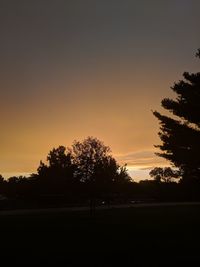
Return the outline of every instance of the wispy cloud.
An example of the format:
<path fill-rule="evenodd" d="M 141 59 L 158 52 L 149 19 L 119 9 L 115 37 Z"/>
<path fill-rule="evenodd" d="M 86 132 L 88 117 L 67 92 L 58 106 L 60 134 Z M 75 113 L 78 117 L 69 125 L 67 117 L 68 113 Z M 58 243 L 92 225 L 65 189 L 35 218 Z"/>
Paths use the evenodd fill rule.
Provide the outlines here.
<path fill-rule="evenodd" d="M 131 176 L 135 181 L 139 181 L 145 179 L 152 179 L 149 175 L 150 170 L 154 168 L 159 166 L 160 167 L 169 166 L 169 162 L 166 161 L 166 160 L 155 155 L 155 150 L 151 149 L 143 150 L 132 152 L 121 154 L 116 154 L 114 155 L 117 160 L 120 164 L 127 164 L 128 171 Z"/>
<path fill-rule="evenodd" d="M 156 166 L 165 166 L 170 164 L 165 160 L 155 155 L 155 150 L 143 150 L 139 151 L 121 154 L 116 154 L 115 156 L 119 163 L 123 164 L 126 163 L 129 167 L 130 168 L 136 168 L 142 170 L 149 170 L 155 167 Z"/>

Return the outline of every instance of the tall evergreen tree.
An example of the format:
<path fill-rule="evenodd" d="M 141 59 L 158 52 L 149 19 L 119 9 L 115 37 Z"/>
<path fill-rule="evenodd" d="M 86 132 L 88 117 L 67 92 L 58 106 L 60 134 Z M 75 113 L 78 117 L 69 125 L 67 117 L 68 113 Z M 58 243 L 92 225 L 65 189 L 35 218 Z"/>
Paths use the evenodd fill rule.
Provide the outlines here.
<path fill-rule="evenodd" d="M 185 72 L 183 75 L 184 79 L 175 84 L 171 89 L 178 95 L 175 100 L 167 98 L 163 99 L 161 103 L 162 107 L 174 115 L 175 116 L 170 117 L 163 115 L 156 111 L 153 113 L 158 119 L 160 123 L 160 129 L 159 136 L 162 142 L 162 145 L 155 146 L 160 148 L 161 153 L 156 153 L 172 162 L 174 166 L 178 167 L 182 172 L 182 176 L 184 180 L 200 179 L 200 72 L 192 73 Z M 195 56 L 200 57 L 200 48 Z"/>

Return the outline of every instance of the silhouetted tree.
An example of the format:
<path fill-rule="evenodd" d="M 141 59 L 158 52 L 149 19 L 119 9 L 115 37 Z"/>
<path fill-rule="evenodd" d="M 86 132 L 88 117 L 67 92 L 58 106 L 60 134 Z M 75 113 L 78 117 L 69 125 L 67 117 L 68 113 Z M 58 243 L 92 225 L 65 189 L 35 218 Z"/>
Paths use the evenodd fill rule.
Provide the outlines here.
<path fill-rule="evenodd" d="M 4 182 L 4 178 L 0 173 L 0 183 Z"/>
<path fill-rule="evenodd" d="M 82 141 L 84 142 L 74 141 L 74 142 L 70 150 L 74 163 L 77 167 L 77 176 L 81 178 L 79 179 L 84 182 L 107 183 L 120 181 L 120 179 L 124 181 L 129 181 L 130 177 L 128 176 L 127 171 L 125 167 L 120 167 L 114 158 L 112 157 L 110 148 L 104 145 L 103 142 L 93 137 L 89 137 Z"/>
<path fill-rule="evenodd" d="M 66 148 L 64 146 L 60 146 L 57 148 L 53 148 L 49 153 L 47 157 L 47 164 L 46 164 L 41 161 L 40 160 L 40 165 L 38 168 L 38 174 L 41 176 L 50 176 L 56 178 L 72 178 L 73 176 L 74 170 L 74 166 L 71 159 L 71 154 L 68 152 L 66 152 Z"/>
<path fill-rule="evenodd" d="M 74 142 L 71 149 L 70 150 L 71 153 L 73 158 L 73 162 L 76 164 L 77 168 L 77 175 L 80 179 L 80 180 L 85 182 L 88 181 L 94 181 L 96 172 L 97 172 L 97 165 L 100 167 L 103 163 L 104 159 L 108 157 L 110 157 L 109 152 L 110 152 L 110 148 L 106 146 L 100 141 L 97 139 L 92 137 L 88 137 L 82 142 L 78 141 L 74 141 Z"/>
<path fill-rule="evenodd" d="M 129 176 L 127 168 L 126 169 L 127 164 L 124 165 L 119 167 L 117 179 L 117 181 L 122 184 L 129 182 L 127 183 L 132 182 L 133 182 L 132 178 Z"/>
<path fill-rule="evenodd" d="M 199 155 L 200 147 L 200 72 L 190 74 L 186 71 L 183 75 L 184 79 L 175 84 L 171 89 L 177 94 L 177 98 L 174 100 L 168 98 L 162 99 L 162 107 L 163 107 L 177 117 L 177 119 L 163 115 L 156 111 L 153 113 L 158 119 L 161 125 L 159 134 L 162 144 L 158 146 L 162 152 L 157 154 L 167 159 L 180 169 L 182 173 L 183 180 L 189 180 L 200 179 L 200 159 Z M 200 57 L 200 49 L 195 56 Z"/>
<path fill-rule="evenodd" d="M 162 182 L 169 183 L 175 181 L 173 180 L 179 178 L 180 174 L 181 173 L 177 170 L 171 169 L 173 168 L 168 167 L 160 168 L 162 167 L 157 167 L 153 169 L 152 169 L 149 174 L 150 176 L 154 178 L 154 180 L 158 182 Z"/>
<path fill-rule="evenodd" d="M 0 177 L 0 193 L 4 193 L 4 188 L 5 180 L 3 176 L 1 174 Z"/>
<path fill-rule="evenodd" d="M 81 200 L 95 200 L 96 198 L 111 194 L 117 188 L 116 185 L 122 185 L 126 184 L 131 180 L 127 172 L 126 166 L 119 166 L 115 159 L 110 155 L 110 148 L 104 145 L 98 138 L 88 137 L 82 142 L 74 141 L 71 148 L 65 148 L 64 146 L 60 146 L 57 148 L 53 148 L 49 153 L 47 157 L 47 164 L 41 161 L 38 170 L 38 174 L 32 174 L 29 179 L 29 180 L 38 196 L 42 195 L 46 197 L 54 194 L 55 195 L 64 194 L 65 200 L 67 199 L 71 201 Z"/>
<path fill-rule="evenodd" d="M 41 161 L 37 171 L 38 171 L 38 177 L 36 176 L 32 176 L 31 179 L 32 182 L 36 181 L 37 182 L 39 187 L 39 191 L 41 191 L 41 193 L 64 193 L 69 192 L 74 181 L 74 178 L 75 166 L 72 162 L 72 160 L 70 152 L 66 150 L 67 149 L 63 146 L 59 146 L 58 148 L 53 148 L 49 153 L 47 157 L 47 164 L 46 164 Z"/>
<path fill-rule="evenodd" d="M 19 184 L 24 182 L 28 180 L 27 179 L 25 176 L 13 176 L 8 178 L 8 183 L 13 184 Z"/>
<path fill-rule="evenodd" d="M 91 207 L 91 212 L 95 206 L 95 202 L 97 198 L 104 198 L 109 202 L 115 191 L 115 193 L 119 192 L 119 185 L 126 184 L 131 180 L 128 174 L 125 166 L 120 167 L 114 158 L 112 157 L 110 148 L 104 145 L 103 142 L 93 137 L 88 137 L 81 142 L 77 141 L 74 142 L 70 151 L 72 155 L 73 161 L 77 168 L 76 175 L 79 180 L 84 184 L 87 195 L 90 199 Z M 121 186 L 120 190 L 123 191 L 123 187 Z"/>

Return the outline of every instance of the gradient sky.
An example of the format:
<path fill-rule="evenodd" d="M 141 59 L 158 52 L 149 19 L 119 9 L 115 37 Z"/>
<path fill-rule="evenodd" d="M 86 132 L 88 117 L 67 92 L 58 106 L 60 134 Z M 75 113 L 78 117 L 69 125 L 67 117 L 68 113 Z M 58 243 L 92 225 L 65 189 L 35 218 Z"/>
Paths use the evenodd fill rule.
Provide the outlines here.
<path fill-rule="evenodd" d="M 155 149 L 153 144 L 159 144 L 157 133 L 159 128 L 158 122 L 150 110 L 161 110 L 160 105 L 161 98 L 174 96 L 169 88 L 182 77 L 183 71 L 197 71 L 199 62 L 194 56 L 200 45 L 200 18 L 199 14 L 200 6 L 200 0 L 70 0 L 1 0 L 0 5 L 0 121 L 1 128 L 0 135 L 0 173 L 6 177 L 19 174 L 36 172 L 40 159 L 45 160 L 49 150 L 60 145 L 70 146 L 74 139 L 81 140 L 88 136 L 95 136 L 111 147 L 113 154 L 120 163 L 127 163 L 134 179 L 146 178 L 150 168 L 157 166 L 163 166 L 169 164 L 162 159 L 154 155 Z"/>

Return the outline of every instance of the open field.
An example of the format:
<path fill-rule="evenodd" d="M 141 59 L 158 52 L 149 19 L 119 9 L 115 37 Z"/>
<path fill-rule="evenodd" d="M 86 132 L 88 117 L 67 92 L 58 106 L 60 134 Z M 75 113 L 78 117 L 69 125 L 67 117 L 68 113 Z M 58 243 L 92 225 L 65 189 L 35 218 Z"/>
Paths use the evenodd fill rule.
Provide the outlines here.
<path fill-rule="evenodd" d="M 63 212 L 25 214 L 5 215 L 0 217 L 1 235 L 1 261 L 29 266 L 47 265 L 68 266 L 114 266 L 118 264 L 122 266 L 200 266 L 199 242 L 200 238 L 200 205 L 192 205 L 170 206 L 161 206 L 141 207 L 140 209 L 132 208 L 101 210 L 97 210 L 94 216 L 91 217 L 88 210 Z"/>

